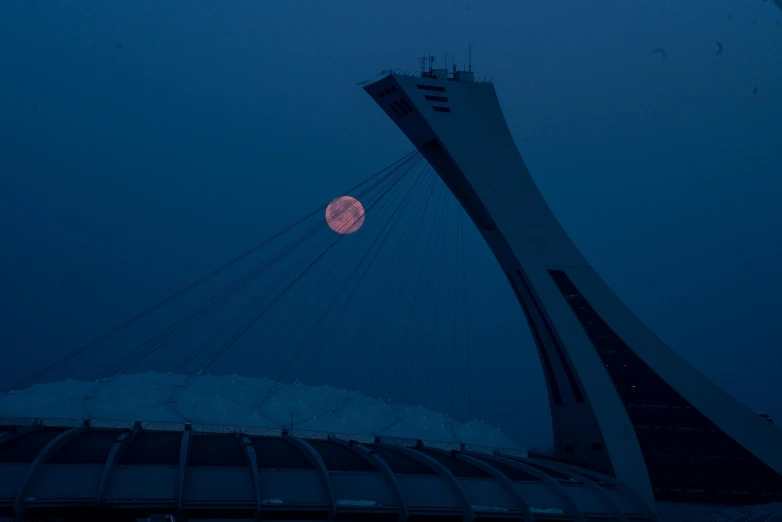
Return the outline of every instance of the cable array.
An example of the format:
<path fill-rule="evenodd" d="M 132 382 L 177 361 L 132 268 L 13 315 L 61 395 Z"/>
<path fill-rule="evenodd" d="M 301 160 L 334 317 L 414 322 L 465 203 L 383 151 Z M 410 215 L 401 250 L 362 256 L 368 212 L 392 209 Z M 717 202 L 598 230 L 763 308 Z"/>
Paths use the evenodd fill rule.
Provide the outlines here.
<path fill-rule="evenodd" d="M 166 353 L 170 364 L 163 369 L 183 376 L 168 398 L 172 404 L 204 375 L 225 372 L 224 365 L 247 376 L 269 376 L 276 381 L 256 407 L 292 382 L 325 383 L 396 401 L 416 403 L 472 419 L 472 401 L 463 210 L 418 151 L 413 151 L 346 191 L 363 205 L 365 224 L 349 235 L 338 227 L 350 226 L 338 218 L 352 210 L 350 201 L 324 216 L 327 205 L 321 206 L 121 324 L 22 379 L 14 388 L 25 387 L 64 365 L 103 350 L 100 355 L 114 359 L 91 376 L 94 383 L 84 399 L 94 399 L 118 377 L 152 364 L 152 355 Z M 185 306 L 155 331 L 143 330 L 140 342 L 118 342 L 124 332 L 141 327 L 149 316 L 164 314 L 174 300 Z M 207 295 L 197 296 L 192 291 L 200 286 Z M 329 407 L 336 411 L 344 394 Z M 447 395 L 445 403 L 436 398 Z"/>

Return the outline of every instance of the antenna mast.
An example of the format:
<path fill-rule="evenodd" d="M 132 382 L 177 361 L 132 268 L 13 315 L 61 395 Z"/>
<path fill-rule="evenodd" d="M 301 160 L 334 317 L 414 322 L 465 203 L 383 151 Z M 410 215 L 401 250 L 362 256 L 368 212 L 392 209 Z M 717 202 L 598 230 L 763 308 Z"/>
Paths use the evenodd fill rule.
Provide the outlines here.
<path fill-rule="evenodd" d="M 471 44 L 469 44 L 468 49 L 468 71 L 471 71 Z"/>

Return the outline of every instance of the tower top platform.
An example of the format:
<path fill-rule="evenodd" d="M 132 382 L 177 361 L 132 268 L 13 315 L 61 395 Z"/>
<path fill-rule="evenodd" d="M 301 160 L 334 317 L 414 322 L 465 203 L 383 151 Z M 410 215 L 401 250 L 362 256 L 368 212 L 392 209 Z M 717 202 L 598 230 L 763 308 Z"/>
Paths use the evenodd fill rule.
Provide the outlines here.
<path fill-rule="evenodd" d="M 369 79 L 358 83 L 357 86 L 364 87 L 390 76 L 403 76 L 421 78 L 437 79 L 449 81 L 471 83 L 490 83 L 493 81 L 489 78 L 480 78 L 476 77 L 471 65 L 471 59 L 468 65 L 459 70 L 453 59 L 450 70 L 447 65 L 447 56 L 443 67 L 435 67 L 436 60 L 434 56 L 426 55 L 419 58 L 420 66 L 419 70 L 409 69 L 388 69 L 380 71 L 377 75 L 375 79 Z"/>
<path fill-rule="evenodd" d="M 447 69 L 435 69 L 425 72 L 418 72 L 408 69 L 387 69 L 381 71 L 372 79 L 368 79 L 357 83 L 358 86 L 365 87 L 390 76 L 396 76 L 422 78 L 438 79 L 457 82 L 472 83 L 493 83 L 492 78 L 476 77 L 474 71 L 462 71 L 458 70 L 449 72 Z"/>

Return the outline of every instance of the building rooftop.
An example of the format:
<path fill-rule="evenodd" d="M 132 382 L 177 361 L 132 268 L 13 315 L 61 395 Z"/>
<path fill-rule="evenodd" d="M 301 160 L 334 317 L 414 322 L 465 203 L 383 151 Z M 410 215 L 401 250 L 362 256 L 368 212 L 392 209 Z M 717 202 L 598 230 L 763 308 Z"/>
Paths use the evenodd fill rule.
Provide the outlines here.
<path fill-rule="evenodd" d="M 376 438 L 362 442 L 335 437 L 311 438 L 296 432 L 274 435 L 253 433 L 199 431 L 202 427 L 134 423 L 130 426 L 108 427 L 106 423 L 40 421 L 14 424 L 8 418 L 0 428 L 0 516 L 15 516 L 75 518 L 99 514 L 112 519 L 180 513 L 188 518 L 261 518 L 275 520 L 455 520 L 495 519 L 510 520 L 655 520 L 638 497 L 611 479 L 558 462 L 527 458 L 502 452 L 482 453 L 464 449 L 450 451 L 411 440 Z"/>

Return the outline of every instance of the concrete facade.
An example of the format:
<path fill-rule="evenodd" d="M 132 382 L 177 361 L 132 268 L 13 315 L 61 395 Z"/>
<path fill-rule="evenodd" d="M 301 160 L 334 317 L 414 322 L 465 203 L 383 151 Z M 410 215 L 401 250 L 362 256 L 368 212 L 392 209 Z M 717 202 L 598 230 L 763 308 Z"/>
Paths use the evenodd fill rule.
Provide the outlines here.
<path fill-rule="evenodd" d="M 468 81 L 456 74 L 407 75 L 389 72 L 363 87 L 429 162 L 463 206 L 487 242 L 520 302 L 539 352 L 549 394 L 556 456 L 619 479 L 650 501 L 748 505 L 782 499 L 782 432 L 709 381 L 668 347 L 627 308 L 586 261 L 557 220 L 534 183 L 510 133 L 492 83 Z"/>

